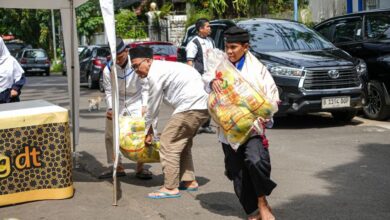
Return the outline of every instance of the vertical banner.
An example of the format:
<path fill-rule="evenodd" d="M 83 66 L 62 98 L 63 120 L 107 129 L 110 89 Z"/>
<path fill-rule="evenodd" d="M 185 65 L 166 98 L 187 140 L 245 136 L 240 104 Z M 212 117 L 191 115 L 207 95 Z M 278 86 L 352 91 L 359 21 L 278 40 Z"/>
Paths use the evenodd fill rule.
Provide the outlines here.
<path fill-rule="evenodd" d="M 113 205 L 117 205 L 117 186 L 116 169 L 118 165 L 119 157 L 119 100 L 119 96 L 117 74 L 116 68 L 113 68 L 112 67 L 110 76 L 111 78 L 112 94 L 113 130 L 113 144 L 115 151 L 115 161 L 113 167 L 113 184 L 114 186 Z M 100 0 L 100 4 L 102 15 L 104 22 L 105 31 L 111 51 L 113 66 L 115 67 L 116 59 L 116 41 L 115 22 L 114 7 L 113 0 Z"/>

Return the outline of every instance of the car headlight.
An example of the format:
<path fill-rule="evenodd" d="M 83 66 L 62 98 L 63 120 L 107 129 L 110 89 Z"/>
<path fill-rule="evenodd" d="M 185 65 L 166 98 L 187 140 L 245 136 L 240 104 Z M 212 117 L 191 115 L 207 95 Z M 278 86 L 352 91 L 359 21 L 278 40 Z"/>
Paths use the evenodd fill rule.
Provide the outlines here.
<path fill-rule="evenodd" d="M 356 67 L 357 72 L 361 77 L 361 75 L 365 75 L 367 72 L 367 66 L 365 62 L 361 59 L 359 59 L 359 62 L 357 66 Z"/>
<path fill-rule="evenodd" d="M 278 76 L 295 77 L 301 77 L 303 74 L 303 69 L 294 68 L 282 66 L 272 66 L 274 67 L 270 67 L 269 70 L 272 75 Z"/>

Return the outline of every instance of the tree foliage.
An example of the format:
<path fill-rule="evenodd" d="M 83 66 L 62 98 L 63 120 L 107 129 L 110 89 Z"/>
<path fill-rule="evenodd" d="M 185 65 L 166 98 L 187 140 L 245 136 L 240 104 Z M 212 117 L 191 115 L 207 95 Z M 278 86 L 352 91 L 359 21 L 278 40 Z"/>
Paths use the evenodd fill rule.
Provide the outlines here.
<path fill-rule="evenodd" d="M 78 34 L 86 36 L 86 37 L 89 41 L 90 39 L 94 33 L 103 31 L 103 19 L 101 13 L 99 0 L 89 0 L 89 1 L 82 5 L 76 9 L 77 21 L 77 26 Z"/>
<path fill-rule="evenodd" d="M 47 52 L 52 53 L 51 46 L 52 48 L 51 17 L 51 11 L 49 10 L 7 9 L 2 8 L 0 11 L 0 34 L 5 34 L 12 33 L 16 38 L 21 40 L 30 45 L 37 48 L 44 48 Z M 59 13 L 55 13 L 56 20 L 59 21 Z"/>
<path fill-rule="evenodd" d="M 123 38 L 132 38 L 134 39 L 145 38 L 147 34 L 146 33 L 143 29 L 144 25 L 145 26 L 144 22 L 139 22 L 135 13 L 134 12 L 129 10 L 124 9 L 118 11 L 120 12 L 115 15 L 116 23 L 116 32 L 117 36 L 119 36 Z"/>
<path fill-rule="evenodd" d="M 279 13 L 293 9 L 294 0 L 203 0 L 199 1 L 195 0 L 188 0 L 193 6 L 197 10 L 210 10 L 216 17 L 221 18 L 229 18 L 250 17 L 254 17 L 261 16 L 267 14 L 274 14 Z M 308 0 L 299 0 L 299 6 L 302 7 L 308 4 Z"/>

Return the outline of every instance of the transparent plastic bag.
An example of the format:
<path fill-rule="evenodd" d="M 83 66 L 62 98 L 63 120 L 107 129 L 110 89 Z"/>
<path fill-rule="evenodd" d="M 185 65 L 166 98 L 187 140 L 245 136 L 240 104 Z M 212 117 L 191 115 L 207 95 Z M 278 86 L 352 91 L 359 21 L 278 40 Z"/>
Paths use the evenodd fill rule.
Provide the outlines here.
<path fill-rule="evenodd" d="M 277 110 L 277 109 L 266 97 L 263 92 L 255 89 L 243 78 L 235 67 L 231 63 L 223 52 L 218 50 L 211 51 L 208 51 L 208 62 L 210 62 L 209 70 L 212 70 L 215 74 L 212 78 L 223 80 L 221 93 L 210 92 L 208 103 L 208 108 L 211 116 L 216 123 L 220 126 L 222 131 L 230 144 L 238 145 L 244 143 L 248 138 L 255 120 L 259 118 L 264 119 L 270 119 Z"/>
<path fill-rule="evenodd" d="M 145 119 L 141 117 L 125 116 L 120 116 L 119 120 L 120 132 L 119 140 L 120 146 L 120 150 L 123 156 L 133 161 L 140 162 L 149 163 L 160 162 L 159 152 L 160 144 L 159 140 L 153 140 L 152 145 L 145 145 L 144 141 L 145 139 Z"/>

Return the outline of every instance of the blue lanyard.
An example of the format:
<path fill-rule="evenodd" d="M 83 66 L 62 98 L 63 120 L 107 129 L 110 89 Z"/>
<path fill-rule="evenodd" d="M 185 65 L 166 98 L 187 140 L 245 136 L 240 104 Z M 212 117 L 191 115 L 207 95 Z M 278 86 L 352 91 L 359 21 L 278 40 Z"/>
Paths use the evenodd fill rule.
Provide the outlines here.
<path fill-rule="evenodd" d="M 126 76 L 120 77 L 122 76 L 116 76 L 120 79 L 126 79 L 126 77 L 130 75 L 135 71 L 131 68 L 130 72 L 125 75 Z"/>
<path fill-rule="evenodd" d="M 245 53 L 240 59 L 239 61 L 235 63 L 236 68 L 241 71 L 245 62 Z"/>

